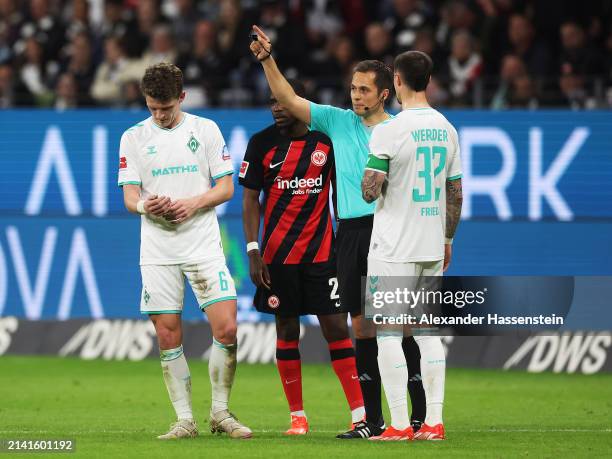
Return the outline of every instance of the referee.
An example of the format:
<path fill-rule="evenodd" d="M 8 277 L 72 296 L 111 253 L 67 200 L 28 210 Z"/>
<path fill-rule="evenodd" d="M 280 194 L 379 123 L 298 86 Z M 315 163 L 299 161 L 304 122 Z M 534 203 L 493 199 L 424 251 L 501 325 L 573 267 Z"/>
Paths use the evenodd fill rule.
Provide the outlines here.
<path fill-rule="evenodd" d="M 363 294 L 361 287 L 361 278 L 367 274 L 367 262 L 375 204 L 363 202 L 361 191 L 361 180 L 369 152 L 368 144 L 371 133 L 375 126 L 392 117 L 384 109 L 385 102 L 391 94 L 393 79 L 391 70 L 380 61 L 368 60 L 360 62 L 355 67 L 351 84 L 352 110 L 317 104 L 298 96 L 279 70 L 271 54 L 271 41 L 259 27 L 253 25 L 253 34 L 257 39 L 252 41 L 250 48 L 253 54 L 262 65 L 271 90 L 277 101 L 294 116 L 308 125 L 311 129 L 325 133 L 331 138 L 335 151 L 337 214 L 339 221 L 337 235 L 337 266 L 340 300 L 346 310 L 350 310 L 355 338 L 356 362 L 366 410 L 366 420 L 352 424 L 352 429 L 337 437 L 342 439 L 365 438 L 382 434 L 384 424 L 381 406 L 381 383 L 377 360 L 378 351 L 375 328 L 371 322 L 364 319 L 362 314 Z M 425 417 L 425 397 L 420 375 L 420 354 L 413 338 L 408 336 L 402 343 L 410 376 L 408 386 L 413 409 L 411 419 L 414 430 L 418 430 Z"/>

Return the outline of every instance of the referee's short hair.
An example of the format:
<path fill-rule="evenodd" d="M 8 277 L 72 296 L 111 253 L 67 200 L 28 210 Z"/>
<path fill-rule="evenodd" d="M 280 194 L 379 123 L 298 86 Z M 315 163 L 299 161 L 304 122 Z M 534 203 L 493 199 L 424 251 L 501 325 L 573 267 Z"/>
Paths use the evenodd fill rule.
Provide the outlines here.
<path fill-rule="evenodd" d="M 408 51 L 398 55 L 395 59 L 394 64 L 395 71 L 399 73 L 401 80 L 409 86 L 413 90 L 417 92 L 424 91 L 429 83 L 433 67 L 433 63 L 431 59 L 427 54 L 420 51 Z"/>
<path fill-rule="evenodd" d="M 353 74 L 357 72 L 364 73 L 372 72 L 375 74 L 375 78 L 374 82 L 377 88 L 379 95 L 383 90 L 388 89 L 391 94 L 393 90 L 393 74 L 390 68 L 382 62 L 377 60 L 365 60 L 360 62 L 353 68 Z"/>

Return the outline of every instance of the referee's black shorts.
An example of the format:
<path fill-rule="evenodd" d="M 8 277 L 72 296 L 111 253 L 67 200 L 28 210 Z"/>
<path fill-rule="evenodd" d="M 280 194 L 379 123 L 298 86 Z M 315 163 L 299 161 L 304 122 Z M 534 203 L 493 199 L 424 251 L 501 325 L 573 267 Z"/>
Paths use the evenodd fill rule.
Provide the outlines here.
<path fill-rule="evenodd" d="M 361 282 L 363 276 L 367 276 L 367 262 L 373 223 L 373 215 L 348 219 L 341 219 L 338 225 L 336 240 L 337 273 L 341 305 L 347 311 L 353 316 L 361 315 L 364 301 L 364 293 Z"/>

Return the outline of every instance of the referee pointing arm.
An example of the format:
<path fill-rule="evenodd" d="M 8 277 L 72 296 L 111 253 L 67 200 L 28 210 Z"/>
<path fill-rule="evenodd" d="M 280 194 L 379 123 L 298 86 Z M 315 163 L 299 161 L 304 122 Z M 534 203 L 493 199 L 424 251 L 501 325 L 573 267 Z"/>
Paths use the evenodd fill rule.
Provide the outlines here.
<path fill-rule="evenodd" d="M 339 220 L 337 235 L 337 267 L 340 301 L 351 314 L 356 343 L 356 362 L 366 410 L 366 421 L 354 424 L 353 429 L 338 436 L 345 439 L 364 438 L 380 434 L 384 424 L 381 407 L 381 384 L 377 360 L 376 330 L 362 316 L 363 293 L 360 288 L 362 276 L 367 275 L 367 261 L 375 207 L 375 203 L 366 203 L 361 196 L 361 180 L 369 152 L 368 145 L 371 133 L 375 126 L 392 117 L 385 110 L 384 106 L 391 93 L 393 78 L 391 70 L 380 61 L 368 60 L 360 62 L 355 67 L 351 84 L 352 110 L 317 104 L 297 95 L 278 68 L 272 55 L 272 45 L 269 39 L 259 27 L 253 25 L 253 40 L 250 47 L 253 54 L 262 65 L 271 90 L 276 100 L 294 116 L 308 125 L 312 129 L 325 133 L 331 138 L 335 153 L 337 212 Z M 409 389 L 413 410 L 411 419 L 416 431 L 425 418 L 425 398 L 420 376 L 419 353 L 413 338 L 409 336 L 403 344 L 410 376 Z"/>

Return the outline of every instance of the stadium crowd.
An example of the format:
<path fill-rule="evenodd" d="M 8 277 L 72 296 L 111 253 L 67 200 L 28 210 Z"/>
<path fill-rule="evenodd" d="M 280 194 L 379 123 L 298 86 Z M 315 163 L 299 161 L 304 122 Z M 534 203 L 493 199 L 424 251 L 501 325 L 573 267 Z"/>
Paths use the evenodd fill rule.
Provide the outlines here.
<path fill-rule="evenodd" d="M 433 106 L 454 107 L 526 108 L 551 107 L 581 109 L 612 107 L 612 1 L 533 0 L 201 0 L 0 0 L 0 107 L 55 107 L 60 109 L 91 106 L 136 108 L 144 106 L 138 83 L 148 65 L 163 61 L 175 63 L 183 70 L 188 94 L 187 107 L 241 107 L 267 104 L 267 85 L 258 63 L 251 56 L 248 45 L 251 24 L 260 24 L 273 41 L 275 57 L 287 76 L 298 77 L 306 82 L 310 99 L 336 105 L 350 104 L 348 88 L 352 66 L 361 59 L 379 59 L 391 65 L 395 54 L 412 48 L 431 54 L 436 67 L 427 93 Z"/>

